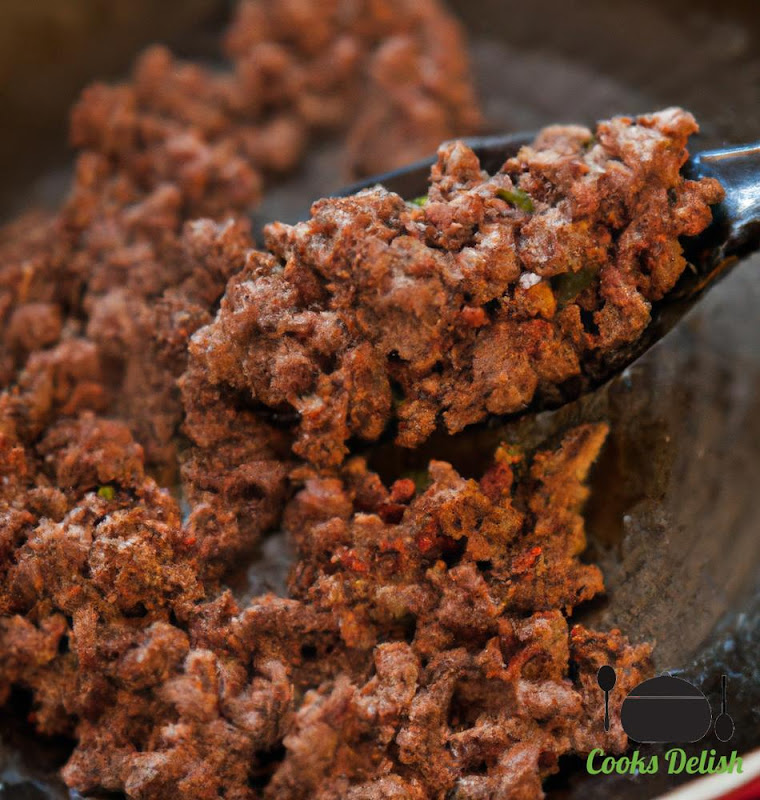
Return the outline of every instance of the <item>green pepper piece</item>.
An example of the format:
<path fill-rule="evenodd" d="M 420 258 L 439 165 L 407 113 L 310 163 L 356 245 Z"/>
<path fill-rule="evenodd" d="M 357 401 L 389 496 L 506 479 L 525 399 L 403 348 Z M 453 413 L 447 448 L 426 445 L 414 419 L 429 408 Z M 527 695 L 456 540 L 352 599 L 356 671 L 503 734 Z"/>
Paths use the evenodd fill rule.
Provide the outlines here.
<path fill-rule="evenodd" d="M 535 210 L 534 204 L 531 197 L 524 191 L 518 188 L 513 190 L 509 190 L 502 188 L 496 190 L 497 196 L 514 206 L 526 212 L 531 213 Z"/>
<path fill-rule="evenodd" d="M 582 267 L 578 272 L 569 272 L 551 277 L 551 287 L 554 292 L 557 303 L 561 307 L 567 304 L 573 300 L 593 283 L 598 273 L 598 267 L 596 265 Z"/>

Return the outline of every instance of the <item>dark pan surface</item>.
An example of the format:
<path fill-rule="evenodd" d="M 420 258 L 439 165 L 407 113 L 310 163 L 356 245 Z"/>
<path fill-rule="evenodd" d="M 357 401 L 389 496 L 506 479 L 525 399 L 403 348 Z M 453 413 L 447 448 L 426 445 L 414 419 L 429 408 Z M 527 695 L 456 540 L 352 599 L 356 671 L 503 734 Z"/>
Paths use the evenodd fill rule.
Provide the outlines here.
<path fill-rule="evenodd" d="M 389 472 L 425 461 L 435 447 L 436 457 L 449 458 L 467 475 L 482 471 L 482 453 L 504 437 L 539 443 L 575 421 L 609 419 L 612 433 L 592 479 L 592 495 L 587 514 L 591 546 L 589 556 L 603 565 L 609 596 L 580 615 L 600 626 L 618 625 L 635 640 L 655 640 L 657 669 L 681 673 L 702 688 L 717 714 L 721 671 L 729 675 L 729 707 L 737 728 L 729 747 L 745 751 L 760 745 L 760 293 L 760 257 L 747 260 L 705 298 L 678 327 L 620 377 L 588 397 L 561 410 L 518 421 L 493 423 L 410 454 L 386 448 L 372 456 L 378 469 Z M 760 140 L 760 12 L 752 2 L 709 3 L 662 0 L 658 2 L 535 0 L 528 4 L 507 0 L 459 1 L 451 3 L 473 33 L 473 58 L 492 131 L 530 130 L 555 121 L 592 122 L 595 118 L 680 104 L 693 111 L 702 124 L 704 146 Z M 553 797 L 634 799 L 655 797 L 679 779 L 665 775 L 587 779 L 582 763 L 571 761 L 551 786 Z M 303 199 L 335 191 L 346 179 L 332 168 L 339 162 L 336 147 L 323 145 L 302 175 L 270 194 L 261 216 L 285 216 L 303 207 Z M 18 731 L 3 736 L 18 746 L 6 750 L 6 780 L 27 772 L 37 779 L 66 753 L 56 745 L 38 754 Z M 274 538 L 250 578 L 256 586 L 278 587 L 287 559 Z M 52 783 L 0 788 L 1 800 L 68 796 Z M 721 748 L 711 732 L 701 746 Z"/>

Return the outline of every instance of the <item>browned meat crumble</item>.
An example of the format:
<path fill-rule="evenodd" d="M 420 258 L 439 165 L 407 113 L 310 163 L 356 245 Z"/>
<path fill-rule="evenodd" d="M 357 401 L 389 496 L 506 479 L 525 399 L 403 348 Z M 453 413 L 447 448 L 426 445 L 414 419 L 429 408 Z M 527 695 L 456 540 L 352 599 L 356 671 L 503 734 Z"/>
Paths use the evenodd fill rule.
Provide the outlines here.
<path fill-rule="evenodd" d="M 0 597 L 0 695 L 16 684 L 34 693 L 33 721 L 42 733 L 72 733 L 78 743 L 62 775 L 80 792 L 123 791 L 133 798 L 254 798 L 423 797 L 481 798 L 508 791 L 520 799 L 541 796 L 541 779 L 557 769 L 558 756 L 599 746 L 615 752 L 626 746 L 618 721 L 604 734 L 594 673 L 603 662 L 616 665 L 621 689 L 618 699 L 649 673 L 649 645 L 631 646 L 619 632 L 595 633 L 567 621 L 573 607 L 603 590 L 599 570 L 577 560 L 586 543 L 579 508 L 587 495 L 583 480 L 606 434 L 603 425 L 570 431 L 559 448 L 527 458 L 513 448 L 502 448 L 480 482 L 463 479 L 445 462 L 431 463 L 428 488 L 418 492 L 407 478 L 387 489 L 360 459 L 350 461 L 332 478 L 302 467 L 295 479 L 304 486 L 287 507 L 284 520 L 299 548 L 288 600 L 263 595 L 242 609 L 212 578 L 201 579 L 207 554 L 192 525 L 183 526 L 176 501 L 143 473 L 142 452 L 122 423 L 99 420 L 90 413 L 52 426 L 40 446 L 24 445 L 12 426 L 4 413 L 3 463 L 14 465 L 5 482 Z"/>
<path fill-rule="evenodd" d="M 682 110 L 601 123 L 595 133 L 575 127 L 549 128 L 492 177 L 461 142 L 442 146 L 427 200 L 414 205 L 380 189 L 316 204 L 309 222 L 269 227 L 265 250 L 255 249 L 244 214 L 267 182 L 297 166 L 312 136 L 343 131 L 353 173 L 374 173 L 413 159 L 479 125 L 458 25 L 435 3 L 404 0 L 243 1 L 226 42 L 232 69 L 215 70 L 177 61 L 161 47 L 144 54 L 128 83 L 87 89 L 72 115 L 72 140 L 81 151 L 70 195 L 56 214 L 30 214 L 0 230 L 0 704 L 18 687 L 32 694 L 31 721 L 41 734 L 65 734 L 77 742 L 63 779 L 80 792 L 121 792 L 133 798 L 314 798 L 336 800 L 535 798 L 562 754 L 625 748 L 615 702 L 650 672 L 649 645 L 631 645 L 619 631 L 598 634 L 571 622 L 573 608 L 604 591 L 598 568 L 583 563 L 585 478 L 606 434 L 602 424 L 568 430 L 562 442 L 532 455 L 504 445 L 479 481 L 463 479 L 448 463 L 431 462 L 425 488 L 403 478 L 388 487 L 348 450 L 351 438 L 374 440 L 395 425 L 398 443 L 411 447 L 425 439 L 440 419 L 453 432 L 492 413 L 512 412 L 581 373 L 597 355 L 640 336 L 652 302 L 671 289 L 684 267 L 677 237 L 701 232 L 721 191 L 714 182 L 686 182 L 678 175 L 695 122 Z M 239 605 L 223 582 L 266 531 L 282 524 L 298 550 L 286 599 L 265 595 Z M 603 731 L 595 672 L 605 662 L 619 674 L 610 734 Z"/>
<path fill-rule="evenodd" d="M 344 132 L 353 142 L 352 169 L 389 169 L 405 159 L 429 155 L 441 140 L 474 131 L 480 124 L 459 27 L 435 2 L 290 0 L 275 3 L 255 0 L 241 3 L 227 39 L 231 70 L 215 70 L 174 59 L 164 47 L 152 48 L 139 59 L 130 82 L 115 86 L 97 84 L 86 90 L 72 113 L 71 140 L 81 151 L 71 192 L 59 214 L 24 218 L 0 232 L 0 386 L 8 386 L 31 353 L 71 337 L 85 336 L 97 344 L 100 357 L 107 361 L 106 380 L 114 412 L 129 422 L 165 483 L 173 480 L 181 406 L 174 381 L 185 368 L 186 339 L 209 320 L 231 274 L 241 263 L 236 250 L 251 246 L 243 213 L 259 199 L 264 180 L 296 168 L 313 134 Z M 362 121 L 377 114 L 384 118 L 382 138 Z M 398 92 L 385 95 L 383 88 L 395 75 Z M 205 216 L 215 219 L 216 225 L 190 221 Z"/>
<path fill-rule="evenodd" d="M 348 198 L 318 200 L 308 221 L 294 225 L 272 224 L 265 233 L 268 252 L 252 253 L 229 284 L 216 321 L 196 334 L 189 347 L 215 381 L 248 392 L 252 399 L 272 408 L 290 407 L 300 414 L 294 452 L 318 466 L 336 466 L 345 458 L 350 437 L 375 441 L 392 421 L 397 427 L 396 442 L 411 448 L 427 438 L 440 420 L 452 434 L 490 415 L 523 410 L 536 395 L 551 396 L 591 367 L 599 356 L 636 340 L 650 321 L 650 305 L 672 288 L 686 266 L 678 237 L 699 234 L 711 221 L 710 205 L 720 200 L 723 191 L 715 180 L 687 181 L 678 172 L 687 157 L 686 140 L 697 128 L 692 116 L 678 108 L 635 119 L 619 118 L 598 124 L 595 133 L 580 127 L 549 127 L 491 177 L 483 172 L 474 153 L 460 142 L 443 145 L 432 173 L 429 194 L 421 207 L 379 187 Z"/>

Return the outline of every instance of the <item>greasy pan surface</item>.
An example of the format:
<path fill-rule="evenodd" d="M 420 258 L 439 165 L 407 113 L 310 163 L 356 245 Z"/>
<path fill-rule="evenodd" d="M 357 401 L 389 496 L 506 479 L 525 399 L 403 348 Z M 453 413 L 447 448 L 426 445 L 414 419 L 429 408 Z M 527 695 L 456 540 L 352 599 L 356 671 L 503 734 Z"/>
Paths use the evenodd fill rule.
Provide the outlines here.
<path fill-rule="evenodd" d="M 749 750 L 760 745 L 760 495 L 760 257 L 742 264 L 707 296 L 674 331 L 623 375 L 587 398 L 558 411 L 508 423 L 496 422 L 451 439 L 438 439 L 416 453 L 382 449 L 372 457 L 380 471 L 421 463 L 432 454 L 451 460 L 467 475 L 482 472 L 481 454 L 505 435 L 536 443 L 581 420 L 608 419 L 611 435 L 593 477 L 587 517 L 593 557 L 604 570 L 609 597 L 580 615 L 604 625 L 619 625 L 635 641 L 654 639 L 657 669 L 680 672 L 702 688 L 717 714 L 720 673 L 729 675 L 729 707 L 737 728 L 729 749 Z M 530 130 L 554 121 L 588 122 L 617 113 L 637 113 L 676 103 L 690 109 L 702 125 L 704 147 L 760 139 L 760 14 L 751 3 L 666 2 L 535 0 L 529 4 L 505 0 L 451 3 L 471 32 L 473 58 L 489 123 L 493 130 Z M 668 775 L 586 777 L 582 764 L 572 762 L 552 784 L 552 797 L 651 798 L 680 780 Z M 303 198 L 334 191 L 344 180 L 331 170 L 335 152 L 325 147 L 304 175 L 272 193 L 261 215 L 284 215 L 303 206 Z M 29 770 L 62 755 L 55 745 L 42 756 L 6 724 L 4 738 L 14 744 L 5 757 L 11 773 Z M 48 783 L 0 789 L 0 799 L 63 796 L 60 788 Z M 711 732 L 700 745 L 722 748 Z"/>

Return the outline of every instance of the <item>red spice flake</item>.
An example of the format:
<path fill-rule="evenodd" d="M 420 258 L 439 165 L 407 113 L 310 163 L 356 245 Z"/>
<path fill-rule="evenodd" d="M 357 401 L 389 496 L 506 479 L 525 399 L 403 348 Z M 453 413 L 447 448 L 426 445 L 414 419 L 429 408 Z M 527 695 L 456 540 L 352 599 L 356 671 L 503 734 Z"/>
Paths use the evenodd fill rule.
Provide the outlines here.
<path fill-rule="evenodd" d="M 542 548 L 539 546 L 535 546 L 528 551 L 517 556 L 513 561 L 512 566 L 514 571 L 522 573 L 528 571 L 534 567 L 538 559 L 542 553 Z"/>
<path fill-rule="evenodd" d="M 414 497 L 416 490 L 415 482 L 409 478 L 403 478 L 394 482 L 391 488 L 390 495 L 390 503 L 408 503 Z"/>
<path fill-rule="evenodd" d="M 436 523 L 430 520 L 421 532 L 416 536 L 415 540 L 418 548 L 422 554 L 426 555 L 432 552 L 437 546 L 439 542 L 438 529 Z"/>
<path fill-rule="evenodd" d="M 460 317 L 465 324 L 475 328 L 487 325 L 489 321 L 488 316 L 482 307 L 478 307 L 464 306 L 460 312 Z"/>
<path fill-rule="evenodd" d="M 369 572 L 369 566 L 366 561 L 365 561 L 357 555 L 356 551 L 352 549 L 348 549 L 336 555 L 333 560 L 337 561 L 343 566 L 352 571 L 365 574 Z"/>

